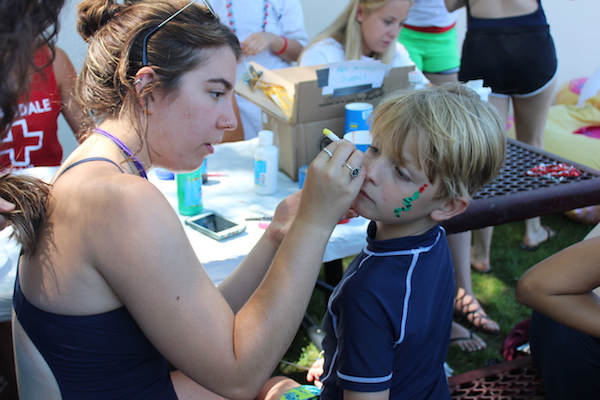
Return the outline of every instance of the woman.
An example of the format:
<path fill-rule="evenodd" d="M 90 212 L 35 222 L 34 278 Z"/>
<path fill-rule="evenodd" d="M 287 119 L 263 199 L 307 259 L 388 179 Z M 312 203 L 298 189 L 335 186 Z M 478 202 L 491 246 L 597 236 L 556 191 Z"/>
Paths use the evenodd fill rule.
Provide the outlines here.
<path fill-rule="evenodd" d="M 541 374 L 545 389 L 551 399 L 596 399 L 600 390 L 600 381 L 597 377 L 600 373 L 600 270 L 598 261 L 600 240 L 600 225 L 597 225 L 586 237 L 583 241 L 575 244 L 542 261 L 523 274 L 517 285 L 516 294 L 519 301 L 533 309 L 530 332 L 530 341 L 533 361 Z"/>
<path fill-rule="evenodd" d="M 59 166 L 63 156 L 63 149 L 58 139 L 58 118 L 62 114 L 76 138 L 83 124 L 84 117 L 77 104 L 72 97 L 77 74 L 73 65 L 65 51 L 59 47 L 47 45 L 39 48 L 34 57 L 35 67 L 40 71 L 33 74 L 27 94 L 23 95 L 18 106 L 19 114 L 9 130 L 11 134 L 0 143 L 0 170 L 29 168 L 43 166 Z"/>
<path fill-rule="evenodd" d="M 232 104 L 236 62 L 242 53 L 233 32 L 197 2 L 170 0 L 128 2 L 85 0 L 79 5 L 78 29 L 89 45 L 88 55 L 77 81 L 77 97 L 98 124 L 63 164 L 53 182 L 45 216 L 37 232 L 36 248 L 26 247 L 16 281 L 14 334 L 21 399 L 105 399 L 250 398 L 260 390 L 296 333 L 316 280 L 329 234 L 348 209 L 363 182 L 363 176 L 352 179 L 345 164 L 360 165 L 363 155 L 346 141 L 330 145 L 333 163 L 326 154 L 319 155 L 311 165 L 302 194 L 290 197 L 279 206 L 270 227 L 238 268 L 216 289 L 190 246 L 177 214 L 156 187 L 143 178 L 148 168 L 159 167 L 175 171 L 197 170 L 226 130 L 236 127 Z M 169 374 L 167 360 L 178 370 Z"/>
<path fill-rule="evenodd" d="M 467 33 L 463 44 L 459 80 L 463 81 L 483 79 L 485 86 L 491 87 L 492 91 L 489 101 L 497 107 L 503 117 L 507 122 L 511 101 L 513 110 L 516 135 L 518 140 L 539 148 L 543 148 L 543 139 L 544 129 L 554 92 L 557 63 L 556 53 L 552 36 L 540 0 L 445 0 L 448 10 L 453 11 L 463 6 L 467 7 Z M 490 256 L 492 228 L 487 228 L 474 236 L 473 256 L 471 262 L 474 269 L 483 273 L 491 272 Z M 548 227 L 542 225 L 539 217 L 525 221 L 525 234 L 520 246 L 526 251 L 535 251 L 542 243 L 555 237 L 556 233 Z"/>
<path fill-rule="evenodd" d="M 412 0 L 352 0 L 339 17 L 327 28 L 316 36 L 300 55 L 299 64 L 303 66 L 320 65 L 349 60 L 376 60 L 394 67 L 402 67 L 415 65 L 405 48 L 397 42 L 397 38 L 412 4 Z M 421 83 L 430 83 L 423 75 Z"/>
<path fill-rule="evenodd" d="M 248 61 L 253 61 L 270 70 L 291 67 L 308 41 L 308 37 L 305 30 L 302 5 L 299 0 L 215 0 L 210 2 L 224 24 L 228 25 L 240 40 L 244 58 Z M 250 139 L 256 137 L 262 128 L 261 109 L 246 99 L 236 96 L 236 100 L 239 107 L 244 136 L 239 139 Z M 246 71 L 246 66 L 243 62 L 238 65 L 238 80 Z"/>
<path fill-rule="evenodd" d="M 29 67 L 33 65 L 34 53 L 39 43 L 37 39 L 42 35 L 42 44 L 48 42 L 56 35 L 58 28 L 58 17 L 65 0 L 13 0 L 0 2 L 0 24 L 3 28 L 0 34 L 0 138 L 5 138 L 7 130 L 14 118 L 13 110 L 17 105 L 19 96 L 26 91 L 29 75 Z M 4 229 L 9 219 L 8 214 L 14 211 L 16 206 L 5 199 L 10 196 L 0 197 L 0 229 Z M 11 185 L 0 181 L 0 192 L 4 193 L 11 190 Z"/>

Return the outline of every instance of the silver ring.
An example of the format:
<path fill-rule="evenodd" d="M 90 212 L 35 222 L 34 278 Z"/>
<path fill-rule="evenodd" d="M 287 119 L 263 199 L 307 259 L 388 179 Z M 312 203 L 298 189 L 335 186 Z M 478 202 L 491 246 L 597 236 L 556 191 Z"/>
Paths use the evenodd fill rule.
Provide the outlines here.
<path fill-rule="evenodd" d="M 328 154 L 328 155 L 331 159 L 333 155 L 329 149 L 325 148 L 321 149 L 327 154 Z"/>
<path fill-rule="evenodd" d="M 357 177 L 359 176 L 361 172 L 361 168 L 359 167 L 354 168 L 347 163 L 344 165 L 350 169 L 350 174 L 352 178 Z"/>

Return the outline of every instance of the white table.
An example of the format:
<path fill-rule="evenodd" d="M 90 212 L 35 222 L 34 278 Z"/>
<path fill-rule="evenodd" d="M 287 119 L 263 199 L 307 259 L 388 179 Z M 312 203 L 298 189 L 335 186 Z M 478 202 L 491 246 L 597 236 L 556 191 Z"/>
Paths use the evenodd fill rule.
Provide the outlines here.
<path fill-rule="evenodd" d="M 261 216 L 261 212 L 272 215 L 278 203 L 284 198 L 298 190 L 298 184 L 281 172 L 279 173 L 278 190 L 273 196 L 259 196 L 254 193 L 253 152 L 258 142 L 257 138 L 247 141 L 221 144 L 216 146 L 214 154 L 208 157 L 208 173 L 223 173 L 224 176 L 210 177 L 208 182 L 202 187 L 204 209 L 217 212 L 247 226 L 246 232 L 221 241 L 216 241 L 185 225 L 185 230 L 199 259 L 215 284 L 219 284 L 240 262 L 256 243 L 265 230 L 259 227 L 259 221 L 246 221 L 246 217 Z M 323 261 L 327 262 L 358 254 L 365 245 L 368 220 L 359 217 L 351 219 L 348 223 L 337 225 L 328 243 Z M 177 197 L 176 182 L 172 180 L 159 180 L 154 170 L 149 172 L 149 178 L 165 195 L 173 207 L 177 210 Z M 182 222 L 188 217 L 180 216 Z"/>

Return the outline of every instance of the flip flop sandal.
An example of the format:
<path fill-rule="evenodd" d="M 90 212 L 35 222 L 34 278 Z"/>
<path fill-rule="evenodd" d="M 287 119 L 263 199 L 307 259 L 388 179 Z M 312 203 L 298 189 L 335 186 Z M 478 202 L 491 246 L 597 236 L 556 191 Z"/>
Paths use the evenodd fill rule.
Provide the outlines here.
<path fill-rule="evenodd" d="M 462 351 L 468 352 L 472 352 L 480 350 L 481 350 L 486 347 L 484 346 L 477 346 L 477 348 L 472 350 L 466 349 L 468 348 L 463 347 L 462 343 L 464 342 L 471 341 L 475 340 L 475 336 L 473 332 L 469 331 L 469 336 L 467 337 L 461 337 L 452 339 L 451 337 L 450 342 L 450 346 L 456 346 L 460 347 Z"/>
<path fill-rule="evenodd" d="M 474 296 L 467 294 L 464 289 L 460 288 L 459 291 L 462 290 L 463 294 L 455 299 L 454 306 L 454 315 L 461 319 L 461 322 L 469 324 L 475 328 L 485 332 L 493 334 L 499 332 L 499 328 L 495 329 L 486 328 L 487 325 L 495 322 L 485 314 L 478 301 Z M 474 310 L 470 311 L 469 310 L 474 304 L 478 307 Z M 470 296 L 470 299 L 467 303 L 466 296 Z"/>
<path fill-rule="evenodd" d="M 492 272 L 492 267 L 490 267 L 486 270 L 483 270 L 479 269 L 472 264 L 471 265 L 471 269 L 476 272 L 482 274 L 488 274 Z"/>
<path fill-rule="evenodd" d="M 550 228 L 546 226 L 542 225 L 542 227 L 547 233 L 547 238 L 541 242 L 535 245 L 531 246 L 524 244 L 526 243 L 520 242 L 519 247 L 523 250 L 532 252 L 539 249 L 540 245 L 556 237 L 557 233 Z"/>

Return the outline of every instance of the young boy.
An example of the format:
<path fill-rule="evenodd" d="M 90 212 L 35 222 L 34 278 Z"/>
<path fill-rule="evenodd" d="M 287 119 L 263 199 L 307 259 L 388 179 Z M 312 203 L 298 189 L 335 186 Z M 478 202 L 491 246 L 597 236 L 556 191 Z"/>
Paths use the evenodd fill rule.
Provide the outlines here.
<path fill-rule="evenodd" d="M 307 380 L 323 383 L 320 400 L 347 399 L 451 399 L 443 366 L 449 345 L 455 290 L 453 264 L 441 223 L 463 212 L 470 202 L 470 196 L 497 175 L 504 161 L 506 142 L 503 125 L 494 107 L 480 100 L 475 92 L 457 83 L 415 91 L 397 92 L 384 99 L 374 110 L 371 130 L 373 142 L 365 154 L 362 167 L 366 174 L 362 188 L 353 204 L 354 211 L 371 220 L 368 230 L 368 244 L 350 265 L 330 298 L 323 325 L 326 336 L 323 342 L 325 354 L 323 368 L 315 373 L 316 364 L 308 375 Z M 290 379 L 273 378 L 263 392 L 265 399 L 313 398 L 314 387 L 301 387 Z"/>

